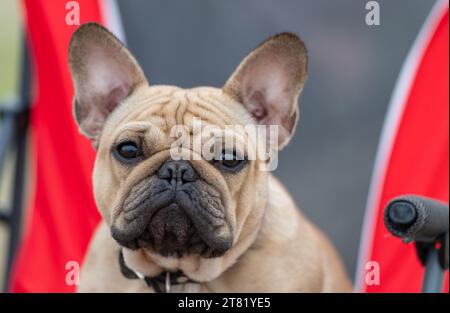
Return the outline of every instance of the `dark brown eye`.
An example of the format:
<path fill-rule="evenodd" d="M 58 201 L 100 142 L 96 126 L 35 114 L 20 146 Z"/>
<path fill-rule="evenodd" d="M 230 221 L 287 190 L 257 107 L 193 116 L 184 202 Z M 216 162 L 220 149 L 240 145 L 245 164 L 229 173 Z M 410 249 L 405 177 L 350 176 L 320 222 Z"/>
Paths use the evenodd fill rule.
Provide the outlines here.
<path fill-rule="evenodd" d="M 127 141 L 121 143 L 117 145 L 115 149 L 114 154 L 119 161 L 128 162 L 132 162 L 138 159 L 142 156 L 142 153 L 140 149 L 137 144 L 131 141 Z"/>
<path fill-rule="evenodd" d="M 219 166 L 228 170 L 236 171 L 240 169 L 244 164 L 246 160 L 237 156 L 235 152 L 229 152 L 223 151 L 219 160 L 216 161 Z"/>

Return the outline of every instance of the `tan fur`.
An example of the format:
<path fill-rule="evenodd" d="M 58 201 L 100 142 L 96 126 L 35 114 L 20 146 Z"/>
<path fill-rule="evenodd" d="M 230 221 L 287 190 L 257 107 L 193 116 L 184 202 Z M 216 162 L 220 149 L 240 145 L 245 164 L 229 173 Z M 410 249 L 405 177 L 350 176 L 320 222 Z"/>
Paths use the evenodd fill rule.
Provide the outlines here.
<path fill-rule="evenodd" d="M 87 26 L 77 35 L 81 46 L 87 44 L 84 37 L 98 36 L 113 55 L 112 59 L 124 60 L 132 69 L 124 69 L 126 86 L 132 86 L 129 92 L 112 111 L 101 117 L 104 123 L 93 125 L 79 120 L 80 128 L 102 127 L 88 134 L 98 147 L 93 179 L 95 200 L 104 219 L 92 239 L 82 270 L 79 292 L 152 292 L 143 281 L 124 278 L 119 271 L 118 260 L 119 245 L 112 238 L 109 229 L 111 225 L 121 223 L 123 202 L 133 186 L 156 171 L 169 156 L 169 148 L 174 139 L 169 136 L 173 125 L 184 125 L 191 129 L 193 118 L 200 117 L 203 123 L 221 128 L 227 125 L 269 124 L 275 122 L 283 127 L 279 143 L 280 148 L 286 144 L 292 136 L 298 117 L 297 100 L 306 78 L 306 51 L 302 42 L 294 35 L 275 36 L 259 47 L 240 65 L 223 89 L 204 87 L 186 89 L 170 86 L 149 86 L 142 78 L 140 69 L 134 59 L 114 37 L 101 28 Z M 124 249 L 125 261 L 129 267 L 146 275 L 153 276 L 167 270 L 182 270 L 188 277 L 200 283 L 173 286 L 173 291 L 208 292 L 337 292 L 350 291 L 350 284 L 337 254 L 327 238 L 301 214 L 286 190 L 269 172 L 260 170 L 265 163 L 261 160 L 252 161 L 237 174 L 222 173 L 205 160 L 190 161 L 206 185 L 212 186 L 225 207 L 225 223 L 220 232 L 233 234 L 233 247 L 220 257 L 208 258 L 190 254 L 178 258 L 161 256 L 151 251 L 140 249 L 136 251 Z M 111 147 L 122 138 L 141 140 L 149 157 L 130 169 L 119 164 L 111 155 Z M 71 68 L 75 83 L 76 99 L 94 99 L 80 89 L 78 77 L 86 72 L 83 56 L 77 55 L 71 58 Z M 259 66 L 266 68 L 269 59 L 269 68 L 281 69 L 274 84 L 280 84 L 267 92 L 266 87 L 272 87 L 271 81 L 263 79 L 252 85 L 255 73 L 260 74 Z M 268 108 L 265 116 L 259 120 L 252 101 L 258 101 L 262 98 Z M 86 108 L 85 119 L 91 109 L 88 100 L 84 100 Z M 273 101 L 281 105 L 275 108 Z"/>
<path fill-rule="evenodd" d="M 264 220 L 256 240 L 234 265 L 213 281 L 197 286 L 190 284 L 175 287 L 174 291 L 229 292 L 351 292 L 351 286 L 336 252 L 326 237 L 309 222 L 298 210 L 284 189 L 277 180 L 271 177 L 270 182 L 270 190 L 272 200 L 266 211 Z M 102 222 L 91 243 L 83 268 L 79 292 L 151 292 L 143 281 L 126 279 L 119 272 L 117 257 L 119 247 L 110 236 L 108 227 Z"/>

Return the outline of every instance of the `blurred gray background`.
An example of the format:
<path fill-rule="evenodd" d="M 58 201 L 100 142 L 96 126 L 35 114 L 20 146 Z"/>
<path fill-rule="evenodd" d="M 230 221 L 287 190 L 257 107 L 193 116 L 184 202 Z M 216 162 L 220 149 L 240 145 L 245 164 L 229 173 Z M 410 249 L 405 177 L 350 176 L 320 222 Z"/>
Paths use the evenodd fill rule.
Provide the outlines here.
<path fill-rule="evenodd" d="M 280 0 L 235 0 L 219 1 L 197 0 L 146 1 L 142 0 L 119 1 L 128 44 L 144 69 L 151 84 L 171 84 L 187 87 L 203 85 L 222 86 L 244 56 L 267 37 L 282 31 L 293 31 L 302 37 L 309 51 L 309 78 L 300 101 L 301 117 L 296 134 L 288 147 L 281 152 L 279 167 L 275 173 L 287 187 L 300 207 L 333 241 L 343 258 L 349 273 L 354 275 L 365 204 L 378 140 L 387 106 L 402 64 L 434 2 L 430 0 L 396 0 L 380 1 L 380 26 L 368 26 L 365 22 L 365 4 L 369 1 L 357 0 Z"/>

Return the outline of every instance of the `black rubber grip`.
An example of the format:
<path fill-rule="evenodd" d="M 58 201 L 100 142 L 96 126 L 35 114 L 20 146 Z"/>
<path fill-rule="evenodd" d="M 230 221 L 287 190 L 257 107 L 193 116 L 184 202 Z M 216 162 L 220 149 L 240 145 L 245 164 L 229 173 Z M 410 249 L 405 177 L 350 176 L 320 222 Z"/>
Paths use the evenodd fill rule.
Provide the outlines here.
<path fill-rule="evenodd" d="M 439 237 L 448 232 L 449 228 L 449 206 L 443 202 L 420 196 L 410 195 L 405 195 L 392 199 L 386 207 L 384 213 L 384 222 L 386 227 L 393 235 L 401 238 L 408 242 L 412 241 L 428 243 L 432 243 Z"/>

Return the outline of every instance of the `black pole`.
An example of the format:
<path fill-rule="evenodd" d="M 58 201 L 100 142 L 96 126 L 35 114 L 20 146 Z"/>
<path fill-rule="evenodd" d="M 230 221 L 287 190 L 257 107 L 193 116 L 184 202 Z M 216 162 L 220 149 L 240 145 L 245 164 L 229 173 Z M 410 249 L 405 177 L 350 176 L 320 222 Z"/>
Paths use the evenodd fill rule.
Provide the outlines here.
<path fill-rule="evenodd" d="M 13 263 L 21 237 L 21 230 L 23 206 L 25 169 L 26 165 L 26 151 L 27 135 L 29 123 L 29 115 L 31 88 L 31 67 L 26 38 L 26 36 L 23 36 L 22 51 L 22 63 L 20 83 L 20 96 L 17 103 L 17 107 L 14 131 L 15 131 L 15 151 L 16 153 L 14 177 L 12 195 L 12 204 L 9 219 L 9 228 L 10 232 L 6 268 L 6 276 L 3 290 L 8 291 L 8 287 L 10 282 Z"/>
<path fill-rule="evenodd" d="M 425 274 L 423 282 L 423 286 L 422 293 L 437 293 L 442 291 L 444 274 L 444 271 L 440 265 L 439 258 L 439 251 L 433 248 L 435 247 L 430 247 L 428 252 L 427 259 L 425 267 Z"/>

